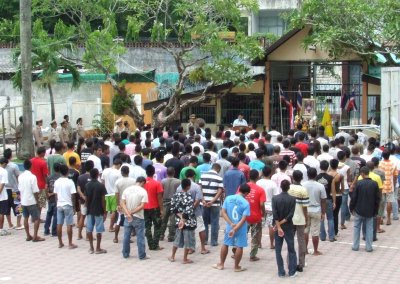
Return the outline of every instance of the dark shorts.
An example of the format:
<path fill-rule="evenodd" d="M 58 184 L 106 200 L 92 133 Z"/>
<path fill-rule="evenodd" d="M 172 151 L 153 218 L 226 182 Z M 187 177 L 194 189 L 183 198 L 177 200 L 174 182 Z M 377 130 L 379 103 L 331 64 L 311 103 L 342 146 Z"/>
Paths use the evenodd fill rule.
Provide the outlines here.
<path fill-rule="evenodd" d="M 9 201 L 7 200 L 2 200 L 4 201 L 0 201 L 0 215 L 10 215 L 10 210 Z"/>
<path fill-rule="evenodd" d="M 20 192 L 18 191 L 14 191 L 11 189 L 7 189 L 8 198 L 10 209 L 11 210 L 12 208 L 15 217 L 16 216 L 21 216 L 22 212 L 22 207 L 20 201 L 21 203 L 20 196 Z"/>
<path fill-rule="evenodd" d="M 123 227 L 124 225 L 124 223 L 125 219 L 124 214 L 117 212 L 116 220 L 117 220 L 116 224 Z"/>
<path fill-rule="evenodd" d="M 22 206 L 22 213 L 24 218 L 29 218 L 30 215 L 33 222 L 39 219 L 40 215 L 39 209 L 38 205 L 34 204 L 36 205 L 24 206 Z"/>

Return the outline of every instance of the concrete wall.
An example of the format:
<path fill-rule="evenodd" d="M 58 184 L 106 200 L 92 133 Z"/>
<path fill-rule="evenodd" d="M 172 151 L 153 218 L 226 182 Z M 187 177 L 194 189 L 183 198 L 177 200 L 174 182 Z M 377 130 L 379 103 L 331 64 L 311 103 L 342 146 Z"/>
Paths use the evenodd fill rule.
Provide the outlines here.
<path fill-rule="evenodd" d="M 296 9 L 300 5 L 299 0 L 259 0 L 259 6 L 260 10 L 279 10 Z"/>

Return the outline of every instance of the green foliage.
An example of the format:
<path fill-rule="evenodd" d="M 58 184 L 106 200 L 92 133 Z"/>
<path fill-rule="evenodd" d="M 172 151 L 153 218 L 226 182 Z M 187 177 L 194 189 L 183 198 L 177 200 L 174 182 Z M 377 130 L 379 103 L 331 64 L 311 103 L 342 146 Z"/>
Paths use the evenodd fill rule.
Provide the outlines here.
<path fill-rule="evenodd" d="M 92 125 L 94 129 L 95 129 L 98 136 L 101 136 L 107 133 L 111 133 L 113 132 L 114 120 L 114 116 L 111 112 L 107 111 L 103 111 L 101 114 L 97 114 L 93 116 Z"/>
<path fill-rule="evenodd" d="M 0 22 L 0 42 L 18 42 L 19 40 L 20 28 L 20 24 L 18 20 L 12 20 L 3 18 Z"/>
<path fill-rule="evenodd" d="M 331 56 L 336 58 L 349 53 L 354 52 L 365 58 L 370 60 L 374 58 L 374 53 L 377 52 L 385 53 L 392 52 L 396 54 L 400 54 L 400 1 L 396 0 L 344 0 L 340 1 L 332 0 L 307 0 L 303 1 L 301 9 L 293 12 L 290 17 L 291 27 L 297 28 L 301 28 L 307 25 L 311 26 L 311 31 L 304 43 L 305 47 L 312 45 L 318 45 L 329 51 Z"/>
<path fill-rule="evenodd" d="M 134 107 L 134 103 L 133 100 L 128 93 L 128 90 L 126 89 L 125 82 L 121 82 L 123 83 L 118 84 L 118 88 L 120 91 L 114 94 L 114 95 L 111 102 L 111 108 L 113 113 L 117 115 L 124 115 L 127 109 Z"/>

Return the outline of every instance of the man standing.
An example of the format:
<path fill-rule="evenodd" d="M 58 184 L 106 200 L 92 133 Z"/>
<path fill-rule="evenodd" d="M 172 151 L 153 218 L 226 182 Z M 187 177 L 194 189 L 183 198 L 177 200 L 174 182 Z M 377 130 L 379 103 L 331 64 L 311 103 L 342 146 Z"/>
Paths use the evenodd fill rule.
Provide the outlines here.
<path fill-rule="evenodd" d="M 84 164 L 85 168 L 85 173 L 81 174 L 78 178 L 77 185 L 77 192 L 79 195 L 79 201 L 81 208 L 80 213 L 81 211 L 81 215 L 78 221 L 78 240 L 82 239 L 82 231 L 84 226 L 84 222 L 87 214 L 87 208 L 85 204 L 86 197 L 85 194 L 85 188 L 86 184 L 90 181 L 90 171 L 94 168 L 94 164 L 93 161 L 89 161 Z M 87 239 L 88 241 L 88 236 Z"/>
<path fill-rule="evenodd" d="M 258 249 L 261 245 L 262 231 L 262 218 L 265 213 L 265 209 L 264 204 L 266 201 L 266 196 L 264 190 L 259 186 L 256 183 L 258 179 L 259 175 L 258 171 L 254 169 L 250 171 L 250 181 L 247 183 L 251 190 L 250 193 L 246 197 L 246 198 L 250 205 L 250 215 L 247 219 L 251 233 L 251 242 L 250 261 L 257 261 L 260 259 L 255 255 L 257 255 Z"/>
<path fill-rule="evenodd" d="M 38 199 L 39 190 L 36 176 L 31 172 L 32 162 L 28 159 L 24 161 L 24 167 L 25 171 L 20 175 L 18 179 L 21 198 L 22 212 L 24 219 L 24 226 L 26 234 L 26 241 L 31 241 L 35 242 L 44 241 L 45 239 L 38 236 L 38 231 L 40 223 L 40 213 L 38 205 Z M 31 216 L 31 221 L 34 222 L 34 233 L 33 238 L 30 233 L 29 228 L 29 216 Z"/>
<path fill-rule="evenodd" d="M 1 158 L 0 161 L 0 236 L 11 234 L 9 232 L 3 229 L 4 223 L 4 216 L 10 216 L 10 208 L 8 198 L 7 190 L 5 186 L 8 182 L 8 174 L 5 168 L 7 165 L 8 160 L 5 158 Z"/>
<path fill-rule="evenodd" d="M 50 232 L 54 238 L 55 237 L 57 236 L 57 204 L 56 195 L 54 192 L 54 184 L 56 180 L 60 177 L 60 165 L 61 164 L 57 163 L 53 165 L 53 174 L 49 175 L 47 179 L 47 184 L 46 193 L 48 201 L 48 205 L 46 218 L 44 226 L 44 235 L 46 236 L 50 235 Z M 51 233 L 50 231 L 50 225 L 51 227 Z"/>
<path fill-rule="evenodd" d="M 146 176 L 147 174 L 146 182 L 144 186 L 147 192 L 148 198 L 148 202 L 145 204 L 144 209 L 145 227 L 146 231 L 145 231 L 149 249 L 152 250 L 162 250 L 163 248 L 159 246 L 159 244 L 161 233 L 163 205 L 163 189 L 160 182 L 154 179 L 155 170 L 154 166 L 150 165 L 146 167 Z M 154 224 L 154 235 L 152 232 L 152 228 Z"/>
<path fill-rule="evenodd" d="M 73 141 L 69 141 L 67 144 L 67 150 L 63 155 L 64 158 L 66 162 L 68 167 L 70 166 L 69 163 L 69 158 L 71 157 L 75 157 L 76 161 L 75 167 L 78 171 L 80 169 L 81 165 L 81 161 L 79 155 L 74 151 L 75 147 L 75 145 Z"/>
<path fill-rule="evenodd" d="M 244 173 L 238 169 L 239 163 L 240 162 L 238 158 L 233 158 L 231 162 L 232 164 L 232 168 L 227 171 L 224 175 L 223 182 L 225 190 L 225 196 L 233 195 L 236 194 L 236 193 L 238 189 L 241 184 L 246 183 L 246 179 Z"/>
<path fill-rule="evenodd" d="M 145 249 L 145 235 L 144 230 L 145 226 L 144 215 L 144 206 L 148 201 L 148 196 L 146 190 L 142 187 L 146 182 L 145 177 L 137 177 L 136 185 L 132 185 L 126 188 L 123 192 L 121 198 L 121 206 L 125 216 L 126 216 L 124 223 L 124 236 L 122 253 L 124 258 L 128 258 L 130 254 L 130 241 L 132 230 L 135 230 L 137 239 L 138 254 L 139 260 L 145 260 L 149 258 L 146 254 Z"/>
<path fill-rule="evenodd" d="M 240 126 L 244 127 L 248 127 L 248 123 L 247 122 L 243 117 L 243 113 L 240 113 L 238 116 L 238 118 L 234 120 L 233 125 L 231 126 L 235 127 Z"/>
<path fill-rule="evenodd" d="M 54 173 L 54 164 L 57 163 L 66 165 L 67 163 L 67 162 L 62 154 L 63 146 L 61 142 L 56 142 L 54 147 L 55 151 L 55 153 L 48 156 L 47 159 L 47 165 L 50 175 Z"/>
<path fill-rule="evenodd" d="M 68 126 L 68 122 L 65 120 L 64 119 L 61 123 L 61 127 L 59 131 L 60 142 L 61 142 L 64 148 L 64 144 L 65 146 L 69 140 L 69 132 L 67 126 Z"/>
<path fill-rule="evenodd" d="M 229 245 L 236 248 L 234 257 L 235 259 L 234 271 L 239 272 L 247 270 L 239 265 L 243 254 L 243 248 L 247 246 L 247 224 L 246 219 L 250 214 L 250 206 L 248 202 L 245 198 L 250 192 L 250 187 L 246 184 L 242 184 L 239 188 L 238 194 L 234 195 L 228 196 L 223 203 L 222 212 L 222 216 L 226 222 L 226 227 L 225 232 L 224 243 L 221 248 L 220 261 L 218 264 L 213 265 L 213 268 L 220 270 L 224 270 L 224 265 L 228 252 Z"/>
<path fill-rule="evenodd" d="M 275 236 L 275 250 L 278 269 L 278 277 L 285 277 L 286 273 L 284 267 L 283 259 L 281 254 L 283 242 L 284 238 L 288 248 L 288 261 L 289 277 L 297 277 L 296 267 L 297 269 L 297 262 L 294 244 L 294 232 L 295 232 L 292 220 L 296 206 L 296 198 L 287 194 L 290 187 L 290 182 L 284 179 L 281 184 L 281 188 L 282 192 L 272 198 L 273 221 L 276 227 Z"/>
<path fill-rule="evenodd" d="M 100 175 L 101 173 L 102 175 L 103 168 L 102 170 L 101 160 L 100 158 L 102 154 L 102 147 L 99 145 L 95 145 L 93 148 L 93 154 L 88 157 L 87 160 L 88 161 L 93 161 L 94 165 L 94 168 L 98 169 Z"/>
<path fill-rule="evenodd" d="M 20 151 L 21 143 L 23 132 L 23 116 L 20 116 L 19 118 L 19 122 L 20 122 L 17 127 L 16 125 L 15 131 L 15 135 L 17 146 L 17 151 L 15 152 L 19 153 Z"/>
<path fill-rule="evenodd" d="M 352 250 L 357 251 L 359 250 L 360 240 L 360 233 L 362 224 L 365 223 L 366 227 L 366 232 L 365 236 L 366 244 L 366 252 L 373 252 L 372 244 L 373 238 L 373 217 L 377 216 L 380 200 L 379 193 L 379 189 L 377 183 L 369 178 L 369 167 L 362 167 L 359 172 L 364 180 L 358 181 L 355 189 L 352 194 L 350 205 L 350 210 L 355 217 L 354 224 L 353 239 L 353 243 Z"/>
<path fill-rule="evenodd" d="M 183 179 L 181 183 L 182 191 L 177 191 L 174 195 L 171 201 L 171 211 L 176 214 L 177 226 L 174 243 L 172 251 L 171 257 L 168 258 L 170 262 L 174 262 L 176 253 L 178 248 L 184 248 L 183 264 L 189 264 L 194 262 L 188 258 L 189 252 L 195 242 L 196 216 L 195 216 L 193 200 L 189 193 L 191 182 L 189 179 Z"/>
<path fill-rule="evenodd" d="M 211 246 L 217 246 L 218 244 L 219 223 L 220 211 L 220 197 L 223 191 L 223 180 L 219 173 L 221 169 L 220 163 L 214 163 L 210 171 L 202 175 L 200 181 L 200 185 L 202 186 L 203 196 L 203 218 L 205 226 L 205 232 L 206 236 L 205 241 L 207 244 L 208 240 L 208 228 L 211 224 Z"/>
<path fill-rule="evenodd" d="M 163 206 L 164 210 L 163 214 L 161 234 L 160 241 L 164 240 L 165 236 L 165 232 L 168 225 L 168 242 L 173 242 L 175 237 L 175 218 L 174 214 L 170 211 L 171 205 L 171 200 L 177 189 L 181 183 L 180 180 L 174 177 L 175 171 L 173 167 L 169 167 L 167 170 L 167 178 L 163 179 L 161 182 L 163 189 Z"/>
<path fill-rule="evenodd" d="M 304 177 L 301 171 L 295 170 L 293 173 L 293 179 L 294 183 L 290 187 L 288 194 L 296 198 L 296 206 L 293 218 L 293 224 L 295 227 L 296 234 L 297 236 L 299 256 L 297 271 L 302 272 L 305 265 L 306 245 L 304 231 L 307 223 L 306 221 L 308 218 L 307 208 L 309 204 L 309 199 L 307 189 L 303 187 L 300 183 Z"/>
<path fill-rule="evenodd" d="M 49 173 L 48 167 L 45 159 L 44 158 L 46 150 L 46 148 L 44 147 L 40 147 L 38 148 L 37 149 L 37 156 L 31 159 L 32 166 L 31 167 L 31 172 L 35 175 L 37 179 L 37 184 L 39 189 L 38 200 L 39 212 L 39 216 L 40 218 L 42 208 L 45 208 L 47 199 L 46 198 L 45 188 L 46 186 L 46 179 Z"/>
<path fill-rule="evenodd" d="M 395 200 L 394 195 L 394 186 L 396 185 L 397 181 L 398 172 L 396 166 L 390 159 L 390 154 L 389 150 L 385 150 L 382 154 L 383 161 L 380 162 L 379 167 L 385 174 L 385 179 L 383 183 L 382 196 L 383 199 L 386 204 L 387 210 L 387 220 L 386 225 L 391 225 L 392 204 Z"/>
<path fill-rule="evenodd" d="M 117 207 L 117 213 L 116 219 L 117 221 L 115 227 L 115 236 L 113 241 L 114 243 L 118 243 L 118 236 L 120 228 L 120 226 L 124 226 L 125 220 L 125 216 L 123 210 L 121 206 L 121 197 L 125 190 L 127 188 L 131 186 L 136 185 L 136 180 L 132 179 L 134 178 L 129 177 L 129 167 L 127 166 L 121 166 L 120 170 L 122 177 L 115 182 L 115 195 Z M 143 179 L 145 180 L 144 176 Z"/>
<path fill-rule="evenodd" d="M 101 244 L 102 234 L 105 230 L 104 229 L 104 221 L 106 214 L 106 208 L 105 195 L 108 193 L 104 185 L 98 181 L 99 176 L 99 172 L 97 168 L 93 168 L 90 172 L 90 176 L 91 180 L 86 184 L 85 190 L 86 200 L 85 204 L 87 208 L 87 224 L 86 228 L 89 241 L 90 245 L 89 253 L 103 254 L 108 252 L 106 250 L 101 248 Z M 93 241 L 93 231 L 96 227 L 96 239 L 97 237 L 96 251 L 94 250 Z"/>
<path fill-rule="evenodd" d="M 39 118 L 37 119 L 36 120 L 36 125 L 34 129 L 33 128 L 33 133 L 35 145 L 38 148 L 44 146 L 43 141 L 42 129 L 41 129 L 43 122 L 43 120 Z"/>
<path fill-rule="evenodd" d="M 69 249 L 74 249 L 78 246 L 72 243 L 72 227 L 74 223 L 73 216 L 74 218 L 74 210 L 75 198 L 76 190 L 74 182 L 68 178 L 68 174 L 69 170 L 66 165 L 60 165 L 60 172 L 61 176 L 54 183 L 54 193 L 56 194 L 57 204 L 57 234 L 59 242 L 59 248 L 65 247 L 62 238 L 62 227 L 65 221 L 67 228 L 67 232 L 69 245 Z"/>
<path fill-rule="evenodd" d="M 118 179 L 121 178 L 120 168 L 122 163 L 120 159 L 114 159 L 112 168 L 106 168 L 102 174 L 101 179 L 106 188 L 107 192 L 105 199 L 106 201 L 106 212 L 111 213 L 109 228 L 109 232 L 114 232 L 114 226 L 116 214 L 117 206 L 117 202 L 115 194 L 115 184 Z"/>
<path fill-rule="evenodd" d="M 309 206 L 307 210 L 308 216 L 306 231 L 306 251 L 308 245 L 309 233 L 311 233 L 314 251 L 313 255 L 317 256 L 323 254 L 318 251 L 320 228 L 321 219 L 323 221 L 325 217 L 326 207 L 326 199 L 327 197 L 324 185 L 319 183 L 315 180 L 317 176 L 317 170 L 314 168 L 309 168 L 307 171 L 308 177 L 308 181 L 304 182 L 303 185 L 307 190 L 309 198 Z"/>

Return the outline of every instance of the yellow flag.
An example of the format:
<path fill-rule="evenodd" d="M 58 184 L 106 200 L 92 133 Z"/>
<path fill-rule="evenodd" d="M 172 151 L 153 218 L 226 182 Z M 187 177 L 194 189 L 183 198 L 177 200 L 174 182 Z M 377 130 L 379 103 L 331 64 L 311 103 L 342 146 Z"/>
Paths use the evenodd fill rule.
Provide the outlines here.
<path fill-rule="evenodd" d="M 328 107 L 329 106 L 326 106 L 324 112 L 324 114 L 322 120 L 321 125 L 325 127 L 325 133 L 328 137 L 332 137 L 334 136 L 333 133 L 332 122 L 330 114 Z"/>

